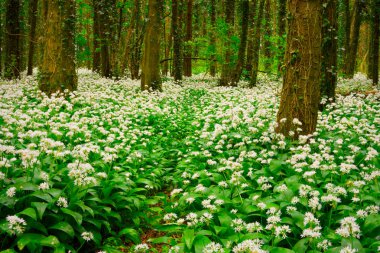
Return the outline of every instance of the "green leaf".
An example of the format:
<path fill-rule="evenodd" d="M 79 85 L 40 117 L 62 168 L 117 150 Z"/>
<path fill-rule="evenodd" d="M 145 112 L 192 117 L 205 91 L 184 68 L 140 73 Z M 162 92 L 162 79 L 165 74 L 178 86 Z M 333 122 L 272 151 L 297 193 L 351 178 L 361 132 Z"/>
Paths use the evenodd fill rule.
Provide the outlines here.
<path fill-rule="evenodd" d="M 170 244 L 174 239 L 172 237 L 162 236 L 164 237 L 152 238 L 148 239 L 148 241 L 154 244 Z"/>
<path fill-rule="evenodd" d="M 272 159 L 269 165 L 269 170 L 268 172 L 273 175 L 277 175 L 280 171 L 282 167 L 282 163 L 283 163 L 282 161 L 273 159 L 273 161 Z"/>
<path fill-rule="evenodd" d="M 134 243 L 137 244 L 141 243 L 141 241 L 138 233 L 135 229 L 131 228 L 125 228 L 119 232 L 119 236 L 124 236 L 129 239 Z"/>
<path fill-rule="evenodd" d="M 218 215 L 218 218 L 221 226 L 225 227 L 229 227 L 232 221 L 232 219 L 229 215 L 228 213 L 224 212 L 223 212 Z"/>
<path fill-rule="evenodd" d="M 18 213 L 20 215 L 24 215 L 29 217 L 36 221 L 37 220 L 37 216 L 36 211 L 32 208 L 28 208 L 24 210 L 23 211 Z"/>
<path fill-rule="evenodd" d="M 285 248 L 279 247 L 275 247 L 271 249 L 270 252 L 273 253 L 295 253 L 295 251 Z"/>
<path fill-rule="evenodd" d="M 58 230 L 63 232 L 70 236 L 72 238 L 73 238 L 75 234 L 74 230 L 70 224 L 66 222 L 60 222 L 58 223 L 53 226 L 49 228 L 51 229 Z"/>
<path fill-rule="evenodd" d="M 43 215 L 45 211 L 48 204 L 47 203 L 39 202 L 33 202 L 32 201 L 31 206 L 35 208 L 39 217 L 40 221 L 43 217 Z"/>
<path fill-rule="evenodd" d="M 375 231 L 380 230 L 380 215 L 378 214 L 374 214 L 367 216 L 364 223 L 363 230 L 362 228 L 363 234 L 364 234 L 368 235 Z"/>
<path fill-rule="evenodd" d="M 49 236 L 45 238 L 40 241 L 40 244 L 43 246 L 51 247 L 54 248 L 58 246 L 60 242 L 59 241 L 55 236 Z"/>
<path fill-rule="evenodd" d="M 61 208 L 61 211 L 66 214 L 70 216 L 75 220 L 78 225 L 81 225 L 82 221 L 82 215 L 69 209 L 65 208 Z"/>
<path fill-rule="evenodd" d="M 18 252 L 12 249 L 8 249 L 0 252 L 1 253 L 16 253 Z"/>
<path fill-rule="evenodd" d="M 183 237 L 182 238 L 185 243 L 186 246 L 188 250 L 191 250 L 193 242 L 195 237 L 194 234 L 194 230 L 192 229 L 185 229 L 183 233 Z"/>
<path fill-rule="evenodd" d="M 294 245 L 293 250 L 298 253 L 302 253 L 306 252 L 306 251 L 308 248 L 308 243 L 309 239 L 307 238 L 305 238 L 300 240 Z"/>
<path fill-rule="evenodd" d="M 193 243 L 194 245 L 195 253 L 202 253 L 205 246 L 212 242 L 211 241 L 211 240 L 207 237 L 203 235 L 200 235 L 196 236 Z"/>
<path fill-rule="evenodd" d="M 31 243 L 40 244 L 40 241 L 44 239 L 46 237 L 44 236 L 39 234 L 27 233 L 26 234 L 22 234 L 17 241 L 17 247 L 21 250 L 23 250 L 25 246 L 26 246 Z"/>

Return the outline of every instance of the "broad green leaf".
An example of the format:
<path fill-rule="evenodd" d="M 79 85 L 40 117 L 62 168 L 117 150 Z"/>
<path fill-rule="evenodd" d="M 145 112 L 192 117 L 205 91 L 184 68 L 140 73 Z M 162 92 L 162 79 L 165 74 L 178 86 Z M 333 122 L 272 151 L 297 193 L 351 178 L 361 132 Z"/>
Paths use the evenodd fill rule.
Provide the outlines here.
<path fill-rule="evenodd" d="M 275 247 L 271 249 L 270 252 L 273 253 L 296 253 L 295 251 L 285 248 L 279 247 Z"/>
<path fill-rule="evenodd" d="M 205 246 L 212 242 L 211 241 L 208 237 L 207 237 L 203 235 L 199 235 L 195 237 L 193 242 L 195 253 L 202 253 Z"/>
<path fill-rule="evenodd" d="M 40 243 L 41 245 L 54 248 L 58 246 L 59 244 L 59 240 L 54 236 L 49 236 L 45 238 L 40 241 Z"/>
<path fill-rule="evenodd" d="M 75 234 L 74 230 L 70 224 L 66 222 L 60 222 L 50 227 L 49 229 L 53 229 L 61 231 L 65 233 L 71 237 L 74 237 Z"/>
<path fill-rule="evenodd" d="M 66 214 L 70 216 L 76 221 L 77 225 L 81 225 L 82 221 L 82 215 L 69 209 L 65 208 L 61 208 L 61 211 Z"/>
<path fill-rule="evenodd" d="M 129 239 L 134 243 L 137 244 L 141 243 L 141 241 L 138 233 L 135 229 L 131 228 L 125 228 L 119 232 L 119 236 L 124 236 Z"/>
<path fill-rule="evenodd" d="M 32 206 L 36 209 L 38 215 L 40 220 L 43 218 L 43 215 L 45 211 L 48 204 L 47 203 L 39 202 L 32 202 L 31 205 Z"/>
<path fill-rule="evenodd" d="M 364 223 L 363 229 L 362 229 L 364 234 L 370 234 L 374 231 L 376 231 L 380 230 L 380 215 L 378 214 L 374 214 L 367 216 Z"/>
<path fill-rule="evenodd" d="M 293 250 L 298 253 L 302 253 L 306 252 L 307 248 L 308 250 L 308 245 L 309 239 L 307 238 L 305 238 L 300 240 L 294 245 Z"/>
<path fill-rule="evenodd" d="M 183 233 L 183 237 L 182 238 L 186 245 L 188 250 L 191 250 L 193 242 L 195 236 L 194 235 L 194 230 L 192 229 L 185 229 Z"/>
<path fill-rule="evenodd" d="M 25 246 L 26 246 L 31 243 L 40 244 L 40 241 L 44 239 L 46 237 L 44 236 L 39 234 L 27 233 L 25 234 L 23 234 L 18 238 L 17 243 L 17 247 L 21 250 L 23 250 Z"/>
<path fill-rule="evenodd" d="M 35 209 L 31 208 L 28 208 L 18 213 L 20 215 L 24 215 L 29 217 L 36 221 L 37 219 L 37 215 Z"/>

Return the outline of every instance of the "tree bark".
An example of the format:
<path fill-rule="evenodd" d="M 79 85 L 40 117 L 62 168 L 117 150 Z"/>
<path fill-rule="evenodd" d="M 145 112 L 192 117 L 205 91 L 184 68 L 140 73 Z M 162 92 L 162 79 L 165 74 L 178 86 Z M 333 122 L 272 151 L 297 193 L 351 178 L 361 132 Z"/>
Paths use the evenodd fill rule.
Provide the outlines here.
<path fill-rule="evenodd" d="M 43 56 L 40 71 L 40 75 L 39 86 L 40 90 L 50 96 L 54 93 L 58 92 L 63 93 L 66 89 L 72 91 L 76 89 L 77 85 L 77 76 L 75 68 L 75 0 L 67 0 L 63 2 L 52 0 L 43 0 L 44 25 L 43 52 Z"/>
<path fill-rule="evenodd" d="M 222 86 L 227 86 L 232 85 L 233 68 L 234 64 L 232 60 L 232 56 L 233 52 L 232 53 L 230 38 L 232 37 L 233 33 L 234 20 L 235 8 L 235 0 L 226 0 L 225 9 L 225 20 L 226 24 L 228 27 L 227 37 L 224 44 L 225 55 L 224 59 L 224 63 L 222 64 L 221 77 L 219 81 L 219 85 Z"/>
<path fill-rule="evenodd" d="M 348 55 L 350 51 L 350 41 L 351 25 L 351 21 L 350 4 L 350 0 L 343 0 L 344 13 L 343 17 L 344 21 L 344 35 L 345 33 L 344 42 L 344 51 L 343 58 L 346 59 L 348 58 Z"/>
<path fill-rule="evenodd" d="M 180 10 L 182 7 L 182 0 L 172 0 L 172 19 L 173 41 L 173 68 L 174 80 L 179 83 L 182 79 L 182 64 L 181 60 L 182 56 L 182 32 L 180 20 L 181 19 Z"/>
<path fill-rule="evenodd" d="M 29 22 L 30 26 L 29 41 L 28 62 L 27 76 L 28 75 L 32 75 L 33 73 L 34 52 L 36 40 L 36 32 L 37 14 L 38 0 L 30 0 L 29 5 Z"/>
<path fill-rule="evenodd" d="M 246 69 L 247 73 L 246 77 L 249 78 L 252 70 L 252 64 L 253 60 L 252 58 L 253 54 L 254 42 L 253 35 L 254 37 L 255 20 L 257 5 L 258 0 L 252 0 L 254 1 L 250 1 L 250 5 L 249 10 L 250 10 L 249 21 L 248 40 L 247 50 L 246 65 Z"/>
<path fill-rule="evenodd" d="M 277 117 L 277 132 L 295 139 L 300 135 L 305 135 L 312 134 L 316 129 L 318 113 L 318 107 L 320 99 L 320 87 L 321 59 L 321 42 L 322 19 L 321 2 L 318 0 L 288 0 L 288 10 L 291 17 L 288 23 L 288 30 L 287 43 L 285 55 L 285 71 L 280 105 Z M 299 119 L 300 125 L 293 119 Z M 300 127 L 300 131 L 296 130 Z"/>
<path fill-rule="evenodd" d="M 160 42 L 162 26 L 161 21 L 162 17 L 161 13 L 163 9 L 163 0 L 149 0 L 149 8 L 147 28 L 145 33 L 144 42 L 144 51 L 142 61 L 141 88 L 142 91 L 147 90 L 162 90 L 162 86 L 160 74 Z"/>
<path fill-rule="evenodd" d="M 371 6 L 370 10 L 371 14 L 371 20 L 370 43 L 370 49 L 368 67 L 368 78 L 373 80 L 373 85 L 378 85 L 379 65 L 379 41 L 380 33 L 379 28 L 380 6 L 380 0 L 371 0 Z"/>
<path fill-rule="evenodd" d="M 231 84 L 236 87 L 240 79 L 245 61 L 245 56 L 247 45 L 248 21 L 249 23 L 249 1 L 245 0 L 242 0 L 241 3 L 242 17 L 240 43 L 238 53 L 238 57 L 235 70 L 233 74 Z"/>
<path fill-rule="evenodd" d="M 3 24 L 4 19 L 3 15 L 4 9 L 4 2 L 0 2 L 0 77 L 2 76 L 3 70 L 3 39 L 4 35 Z"/>
<path fill-rule="evenodd" d="M 278 15 L 277 19 L 278 27 L 278 57 L 278 67 L 277 65 L 278 74 L 280 75 L 282 71 L 282 67 L 284 55 L 284 51 L 285 49 L 283 45 L 284 45 L 284 39 L 286 32 L 286 1 L 282 0 L 278 0 L 278 11 L 277 15 Z"/>
<path fill-rule="evenodd" d="M 272 67 L 272 60 L 273 62 L 271 48 L 271 43 L 270 39 L 272 34 L 271 21 L 271 0 L 266 0 L 266 3 L 264 15 L 265 24 L 264 29 L 265 33 L 264 36 L 264 48 L 265 64 L 265 69 L 270 71 Z"/>
<path fill-rule="evenodd" d="M 349 49 L 346 55 L 345 61 L 344 72 L 347 78 L 352 78 L 354 74 L 355 70 L 356 59 L 358 47 L 359 37 L 359 33 L 361 21 L 361 11 L 363 7 L 363 3 L 360 1 L 355 1 L 354 4 L 353 10 L 353 14 L 351 20 L 350 36 Z"/>
<path fill-rule="evenodd" d="M 337 33 L 338 29 L 337 14 L 337 0 L 324 0 L 323 15 L 323 21 L 324 19 L 322 30 L 322 50 L 323 54 L 322 59 L 322 71 L 321 96 L 326 97 L 333 100 L 335 99 L 335 90 L 337 83 Z"/>
<path fill-rule="evenodd" d="M 101 63 L 100 58 L 100 23 L 99 18 L 100 4 L 98 0 L 93 0 L 93 9 L 94 13 L 93 18 L 93 61 L 92 68 L 94 72 L 100 73 L 100 67 Z"/>
<path fill-rule="evenodd" d="M 6 9 L 5 32 L 5 46 L 4 77 L 7 79 L 11 79 L 20 78 L 21 66 L 21 40 L 20 36 L 21 32 L 20 23 L 20 14 L 21 4 L 20 0 L 6 0 Z"/>
<path fill-rule="evenodd" d="M 260 52 L 259 54 L 260 49 L 261 39 L 261 28 L 263 12 L 264 8 L 264 4 L 266 0 L 260 0 L 259 8 L 253 37 L 254 42 L 253 43 L 252 67 L 252 68 L 250 76 L 250 81 L 249 86 L 252 87 L 256 86 L 257 80 L 259 62 L 259 58 Z"/>
<path fill-rule="evenodd" d="M 193 4 L 193 0 L 188 0 L 187 5 L 186 26 L 186 32 L 185 43 L 186 43 L 184 51 L 184 76 L 188 77 L 192 76 L 192 59 L 191 61 L 192 53 L 192 47 L 190 44 L 192 40 L 192 28 Z"/>
<path fill-rule="evenodd" d="M 141 57 L 141 50 L 143 39 L 143 30 L 144 30 L 141 24 L 141 0 L 135 0 L 135 6 L 133 18 L 132 20 L 133 24 L 133 29 L 131 41 L 129 42 L 129 46 L 128 50 L 130 51 L 129 56 L 130 54 L 129 66 L 132 80 L 133 79 L 137 79 L 139 78 L 139 74 Z"/>
<path fill-rule="evenodd" d="M 211 0 L 210 6 L 211 8 L 211 14 L 210 12 L 211 17 L 211 21 L 210 38 L 210 48 L 211 52 L 210 59 L 211 57 L 210 68 L 210 74 L 213 78 L 216 74 L 216 7 L 215 0 Z"/>

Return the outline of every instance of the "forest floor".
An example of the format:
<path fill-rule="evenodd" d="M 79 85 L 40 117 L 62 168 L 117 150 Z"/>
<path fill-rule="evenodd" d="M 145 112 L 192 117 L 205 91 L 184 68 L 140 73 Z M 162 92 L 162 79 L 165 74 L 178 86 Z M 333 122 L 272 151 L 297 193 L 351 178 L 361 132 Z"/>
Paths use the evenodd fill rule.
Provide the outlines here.
<path fill-rule="evenodd" d="M 164 93 L 139 92 L 139 81 L 103 79 L 86 70 L 79 70 L 79 89 L 65 98 L 42 96 L 37 90 L 36 77 L 29 77 L 17 82 L 0 81 L 0 250 L 39 252 L 43 249 L 53 249 L 57 252 L 186 252 L 273 252 L 281 253 L 324 252 L 377 252 L 380 248 L 380 184 L 380 93 L 360 74 L 352 80 L 339 80 L 337 100 L 320 113 L 316 134 L 310 138 L 301 137 L 299 141 L 290 141 L 274 133 L 275 119 L 279 102 L 280 82 L 264 76 L 256 88 L 246 89 L 244 81 L 239 88 L 216 87 L 216 80 L 201 75 L 185 80 L 181 87 L 169 80 L 164 83 Z"/>

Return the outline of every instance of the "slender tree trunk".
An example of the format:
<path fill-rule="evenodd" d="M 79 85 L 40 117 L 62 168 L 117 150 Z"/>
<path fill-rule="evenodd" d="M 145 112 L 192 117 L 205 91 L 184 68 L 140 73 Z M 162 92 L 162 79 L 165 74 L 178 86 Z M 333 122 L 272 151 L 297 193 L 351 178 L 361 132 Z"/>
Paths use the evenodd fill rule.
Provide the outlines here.
<path fill-rule="evenodd" d="M 358 47 L 359 37 L 359 33 L 361 21 L 361 11 L 363 7 L 363 3 L 360 1 L 355 1 L 354 3 L 352 20 L 351 21 L 350 38 L 349 49 L 345 60 L 344 73 L 348 78 L 352 78 L 354 74 Z"/>
<path fill-rule="evenodd" d="M 233 53 L 231 47 L 231 43 L 230 38 L 232 37 L 233 33 L 234 20 L 235 8 L 235 0 L 226 0 L 225 9 L 225 21 L 228 27 L 228 28 L 227 38 L 224 44 L 225 55 L 224 59 L 224 63 L 222 64 L 221 77 L 219 81 L 219 85 L 222 86 L 227 86 L 232 85 L 233 68 L 234 64 L 232 60 Z"/>
<path fill-rule="evenodd" d="M 143 38 L 143 30 L 144 30 L 141 24 L 141 0 L 135 0 L 135 6 L 133 18 L 132 23 L 133 21 L 133 33 L 132 38 L 130 44 L 129 42 L 130 48 L 128 49 L 130 52 L 130 61 L 129 59 L 130 66 L 131 78 L 134 79 L 138 79 L 139 77 L 139 73 L 141 57 L 141 49 Z"/>
<path fill-rule="evenodd" d="M 94 72 L 96 72 L 100 73 L 100 67 L 101 63 L 100 58 L 100 22 L 99 18 L 100 4 L 98 0 L 93 0 L 93 7 L 94 11 L 93 20 L 93 62 L 92 67 Z"/>
<path fill-rule="evenodd" d="M 4 35 L 3 24 L 4 19 L 3 15 L 4 9 L 4 2 L 0 2 L 0 77 L 2 76 L 3 64 L 3 39 Z"/>
<path fill-rule="evenodd" d="M 186 26 L 186 33 L 185 42 L 186 44 L 184 54 L 184 76 L 190 77 L 192 74 L 192 59 L 191 61 L 192 53 L 192 46 L 188 44 L 191 43 L 192 39 L 192 26 L 193 6 L 193 0 L 188 0 L 187 5 Z"/>
<path fill-rule="evenodd" d="M 322 72 L 321 95 L 322 97 L 326 97 L 333 100 L 335 99 L 335 90 L 337 82 L 337 33 L 338 29 L 337 14 L 337 0 L 324 0 L 323 15 L 323 21 L 324 19 L 322 30 L 322 50 L 323 54 L 322 59 Z"/>
<path fill-rule="evenodd" d="M 21 31 L 20 24 L 20 12 L 21 4 L 20 0 L 7 0 L 6 3 L 5 37 L 5 58 L 4 65 L 5 63 L 4 78 L 11 79 L 20 78 L 21 66 L 21 40 L 20 35 Z"/>
<path fill-rule="evenodd" d="M 181 19 L 180 10 L 182 7 L 182 0 L 172 0 L 172 19 L 173 41 L 173 64 L 174 80 L 177 82 L 182 80 L 182 63 L 181 59 L 183 58 L 182 55 L 182 32 L 180 20 Z"/>
<path fill-rule="evenodd" d="M 111 40 L 113 32 L 112 29 L 112 13 L 111 11 L 114 6 L 113 0 L 98 0 L 101 8 L 99 10 L 98 14 L 99 20 L 100 36 L 101 42 L 100 46 L 101 70 L 101 75 L 105 77 L 112 77 L 111 60 L 111 49 L 110 51 L 111 44 Z"/>
<path fill-rule="evenodd" d="M 29 43 L 28 62 L 27 76 L 28 75 L 32 75 L 33 73 L 33 67 L 34 57 L 36 34 L 37 12 L 38 0 L 30 0 L 29 5 L 29 22 L 30 26 Z"/>
<path fill-rule="evenodd" d="M 252 64 L 253 60 L 252 58 L 254 53 L 253 50 L 254 46 L 254 42 L 253 35 L 254 37 L 255 20 L 256 13 L 257 7 L 257 0 L 252 0 L 254 1 L 250 1 L 250 5 L 249 10 L 250 10 L 249 21 L 248 41 L 247 50 L 246 65 L 246 69 L 247 73 L 246 78 L 249 78 L 250 74 L 252 70 Z"/>
<path fill-rule="evenodd" d="M 284 0 L 278 0 L 278 16 L 277 20 L 278 26 L 278 57 L 278 67 L 277 65 L 278 74 L 280 75 L 282 71 L 283 60 L 284 56 L 284 52 L 285 48 L 284 47 L 284 42 L 286 31 L 286 1 Z"/>
<path fill-rule="evenodd" d="M 321 41 L 322 20 L 321 1 L 317 0 L 309 0 L 305 1 L 299 0 L 288 0 L 289 12 L 292 18 L 288 21 L 288 30 L 287 43 L 285 55 L 285 71 L 280 105 L 277 117 L 277 132 L 295 139 L 300 135 L 305 135 L 312 134 L 316 129 L 318 113 L 318 107 L 320 99 L 320 87 L 321 59 Z M 294 119 L 298 119 L 299 123 Z"/>
<path fill-rule="evenodd" d="M 171 44 L 171 30 L 170 17 L 166 17 L 165 20 L 164 28 L 165 46 L 165 57 L 166 59 L 170 58 Z M 163 68 L 162 73 L 167 76 L 169 73 L 169 61 L 165 61 L 163 64 Z"/>
<path fill-rule="evenodd" d="M 216 74 L 216 7 L 215 0 L 211 0 L 211 14 L 210 12 L 211 17 L 211 21 L 210 38 L 210 44 L 211 52 L 210 61 L 211 59 L 210 66 L 210 74 L 213 78 Z"/>
<path fill-rule="evenodd" d="M 162 16 L 163 6 L 163 0 L 149 0 L 149 8 L 147 28 L 145 33 L 144 42 L 144 51 L 142 61 L 141 88 L 142 91 L 147 90 L 162 90 L 162 86 L 160 74 L 160 42 L 162 26 L 161 22 Z"/>
<path fill-rule="evenodd" d="M 371 65 L 372 67 L 373 85 L 378 85 L 379 83 L 379 48 L 380 28 L 380 0 L 374 0 L 375 2 L 375 11 L 374 9 L 375 14 L 374 18 L 373 37 L 373 49 L 372 53 L 373 55 L 372 57 L 373 61 Z"/>
<path fill-rule="evenodd" d="M 272 27 L 271 29 L 272 24 L 271 19 L 271 0 L 266 0 L 266 3 L 264 15 L 265 24 L 264 29 L 265 33 L 264 38 L 264 45 L 265 67 L 266 71 L 270 71 L 272 67 L 272 63 L 273 59 L 272 60 L 271 45 L 271 41 L 270 41 L 272 33 Z"/>
<path fill-rule="evenodd" d="M 43 0 L 44 25 L 43 52 L 43 56 L 40 71 L 39 89 L 49 95 L 58 92 L 63 93 L 66 89 L 72 91 L 76 89 L 77 85 L 77 77 L 75 69 L 75 5 L 75 0 L 68 0 L 61 2 L 54 0 Z"/>
<path fill-rule="evenodd" d="M 350 0 L 343 0 L 344 13 L 343 17 L 344 21 L 344 35 L 345 33 L 344 42 L 344 51 L 343 58 L 346 59 L 348 58 L 348 55 L 350 51 L 350 45 L 351 21 L 350 4 Z"/>
<path fill-rule="evenodd" d="M 245 56 L 247 45 L 248 21 L 249 23 L 249 1 L 245 0 L 242 0 L 241 3 L 242 16 L 241 31 L 240 43 L 238 53 L 238 57 L 235 70 L 232 78 L 232 82 L 231 82 L 233 86 L 237 86 L 238 83 L 240 79 L 243 69 L 245 61 Z"/>
<path fill-rule="evenodd" d="M 266 0 L 260 0 L 259 9 L 254 32 L 253 41 L 254 39 L 253 48 L 252 65 L 252 69 L 250 77 L 250 87 L 252 87 L 256 86 L 257 80 L 259 61 L 259 55 L 261 40 L 261 28 L 263 12 L 264 8 L 264 4 Z"/>

